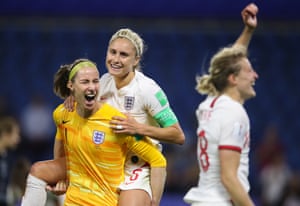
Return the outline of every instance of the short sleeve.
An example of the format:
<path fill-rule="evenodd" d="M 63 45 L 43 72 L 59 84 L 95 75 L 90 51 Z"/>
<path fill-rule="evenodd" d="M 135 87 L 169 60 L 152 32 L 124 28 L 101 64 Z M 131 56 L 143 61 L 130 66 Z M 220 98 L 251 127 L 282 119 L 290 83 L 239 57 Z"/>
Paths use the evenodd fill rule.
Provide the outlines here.
<path fill-rule="evenodd" d="M 248 126 L 246 121 L 245 120 L 243 111 L 238 107 L 235 106 L 237 105 L 228 105 L 225 107 L 223 107 L 219 109 L 218 114 L 218 118 L 220 118 L 221 119 L 220 124 L 221 133 L 220 134 L 219 145 L 219 149 L 227 149 L 234 150 L 240 152 L 242 150 L 246 135 L 247 135 L 247 130 Z"/>
<path fill-rule="evenodd" d="M 171 108 L 167 97 L 165 93 L 157 84 L 153 82 L 153 84 L 149 85 L 146 92 L 145 90 L 143 94 L 148 94 L 143 98 L 144 100 L 144 104 L 146 108 L 151 115 L 161 127 L 167 127 L 172 125 L 178 122 L 178 120 L 175 114 Z"/>

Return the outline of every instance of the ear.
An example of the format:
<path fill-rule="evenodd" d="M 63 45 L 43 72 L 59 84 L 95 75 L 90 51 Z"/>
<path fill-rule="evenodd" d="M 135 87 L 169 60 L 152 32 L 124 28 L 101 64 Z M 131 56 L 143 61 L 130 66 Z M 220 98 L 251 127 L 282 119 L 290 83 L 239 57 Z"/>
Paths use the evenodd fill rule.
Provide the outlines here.
<path fill-rule="evenodd" d="M 135 58 L 134 67 L 136 67 L 140 61 L 141 57 L 140 56 L 136 56 Z"/>
<path fill-rule="evenodd" d="M 236 85 L 237 83 L 237 76 L 234 74 L 230 74 L 228 77 L 228 83 L 231 85 Z"/>
<path fill-rule="evenodd" d="M 67 85 L 67 89 L 68 87 L 72 92 L 73 90 L 73 85 L 72 81 L 68 81 Z"/>

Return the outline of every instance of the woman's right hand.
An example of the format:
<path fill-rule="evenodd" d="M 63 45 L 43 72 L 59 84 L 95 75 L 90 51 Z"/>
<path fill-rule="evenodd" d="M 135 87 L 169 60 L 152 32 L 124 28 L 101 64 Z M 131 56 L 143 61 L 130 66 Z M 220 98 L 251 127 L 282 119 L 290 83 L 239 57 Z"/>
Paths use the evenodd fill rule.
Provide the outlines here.
<path fill-rule="evenodd" d="M 251 3 L 245 7 L 241 13 L 242 17 L 244 22 L 249 28 L 254 29 L 257 27 L 257 19 L 258 7 L 253 3 Z"/>

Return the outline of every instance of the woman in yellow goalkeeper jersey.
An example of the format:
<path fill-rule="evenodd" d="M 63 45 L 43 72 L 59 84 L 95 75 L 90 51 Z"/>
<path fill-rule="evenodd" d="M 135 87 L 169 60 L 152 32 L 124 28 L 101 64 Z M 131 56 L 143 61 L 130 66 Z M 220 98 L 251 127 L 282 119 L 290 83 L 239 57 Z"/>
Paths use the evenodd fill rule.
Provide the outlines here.
<path fill-rule="evenodd" d="M 39 173 L 43 177 L 37 177 L 29 175 L 27 181 L 27 188 L 21 205 L 39 206 L 45 204 L 46 195 L 45 188 L 47 184 L 56 184 L 57 178 L 61 179 L 65 179 L 65 171 L 67 171 L 68 188 L 66 194 L 65 205 L 101 205 L 114 206 L 118 204 L 118 187 L 123 180 L 124 176 L 124 165 L 127 152 L 132 151 L 148 162 L 151 168 L 151 172 L 156 170 L 157 174 L 165 174 L 166 160 L 159 150 L 145 137 L 138 137 L 114 133 L 110 127 L 109 124 L 113 116 L 125 116 L 113 107 L 105 103 L 100 103 L 97 99 L 99 92 L 99 73 L 95 64 L 89 60 L 85 59 L 80 59 L 69 65 L 63 65 L 58 71 L 55 76 L 54 83 L 54 91 L 59 97 L 64 98 L 72 94 L 74 96 L 76 103 L 74 111 L 68 112 L 61 103 L 53 112 L 53 116 L 57 129 L 54 151 L 54 159 L 42 163 L 47 166 L 45 170 L 39 166 Z M 155 177 L 159 180 L 165 181 L 165 175 Z"/>

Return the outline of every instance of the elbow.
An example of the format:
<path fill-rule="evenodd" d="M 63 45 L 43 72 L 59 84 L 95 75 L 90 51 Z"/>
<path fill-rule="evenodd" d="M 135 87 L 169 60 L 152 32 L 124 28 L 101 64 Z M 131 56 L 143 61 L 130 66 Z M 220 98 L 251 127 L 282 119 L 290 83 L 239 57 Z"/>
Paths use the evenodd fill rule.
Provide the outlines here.
<path fill-rule="evenodd" d="M 185 138 L 184 137 L 180 139 L 179 139 L 177 143 L 177 144 L 182 145 L 185 143 Z"/>
<path fill-rule="evenodd" d="M 166 139 L 168 143 L 178 144 L 179 145 L 183 145 L 185 142 L 185 135 L 183 131 L 179 125 L 180 124 L 176 124 L 176 125 L 170 127 L 173 129 L 168 131 L 169 135 L 168 136 L 168 140 Z"/>
<path fill-rule="evenodd" d="M 178 132 L 176 136 L 177 136 L 176 141 L 177 139 L 176 144 L 181 145 L 183 145 L 185 142 L 185 138 L 186 140 L 185 135 L 181 127 L 179 125 L 179 130 L 176 132 Z"/>
<path fill-rule="evenodd" d="M 183 145 L 185 142 L 185 136 L 183 135 L 179 135 L 181 136 L 176 136 L 174 139 L 174 136 L 172 137 L 173 138 L 167 141 L 166 142 L 174 144 Z"/>
<path fill-rule="evenodd" d="M 177 138 L 175 143 L 179 145 L 183 145 L 185 142 L 185 136 L 183 132 L 177 137 L 179 138 Z"/>

